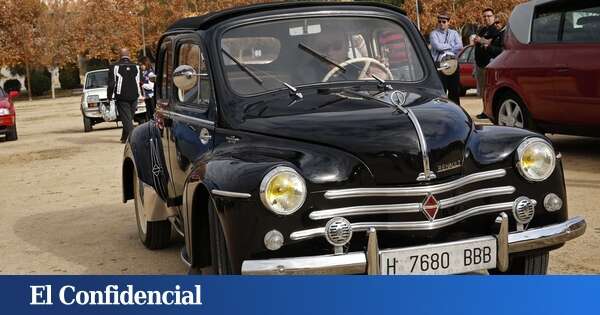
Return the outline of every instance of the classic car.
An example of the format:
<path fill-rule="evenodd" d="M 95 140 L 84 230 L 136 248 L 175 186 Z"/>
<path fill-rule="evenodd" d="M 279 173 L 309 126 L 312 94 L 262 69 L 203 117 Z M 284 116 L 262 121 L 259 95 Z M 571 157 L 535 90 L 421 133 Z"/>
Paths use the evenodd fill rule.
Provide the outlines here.
<path fill-rule="evenodd" d="M 103 104 L 108 107 L 107 91 L 108 79 L 108 69 L 103 69 L 86 72 L 85 81 L 80 105 L 83 119 L 84 132 L 88 132 L 92 131 L 94 125 L 105 121 L 104 117 L 102 114 L 100 105 Z M 146 106 L 143 99 L 139 99 L 137 108 L 134 119 L 137 123 L 143 123 L 146 119 Z"/>
<path fill-rule="evenodd" d="M 558 133 L 593 136 L 600 136 L 600 62 L 597 56 L 600 49 L 600 2 L 578 0 L 572 1 L 536 0 L 517 5 L 510 16 L 504 42 L 505 50 L 486 67 L 487 86 L 484 97 L 484 113 L 497 124 L 522 128 L 548 133 Z"/>
<path fill-rule="evenodd" d="M 13 141 L 18 139 L 17 129 L 16 124 L 16 113 L 14 105 L 12 100 L 19 95 L 19 92 L 13 91 L 6 93 L 0 86 L 0 135 L 4 135 L 6 141 Z"/>
<path fill-rule="evenodd" d="M 156 119 L 136 128 L 126 143 L 122 168 L 123 203 L 133 199 L 139 237 L 149 250 L 169 246 L 172 228 L 186 239 L 180 255 L 193 273 L 220 274 L 447 274 L 477 272 L 529 274 L 547 272 L 549 251 L 584 233 L 586 224 L 582 217 L 569 218 L 561 159 L 549 139 L 537 133 L 509 127 L 475 125 L 463 109 L 446 98 L 433 61 L 416 27 L 398 7 L 373 3 L 308 3 L 257 4 L 180 20 L 169 27 L 159 41 L 157 54 Z M 404 58 L 390 58 L 382 41 L 392 34 L 403 41 Z"/>
<path fill-rule="evenodd" d="M 475 77 L 474 79 L 473 72 L 475 63 L 475 59 L 474 46 L 468 45 L 463 48 L 458 57 L 460 76 L 461 96 L 466 96 L 468 89 L 473 89 L 477 87 Z"/>

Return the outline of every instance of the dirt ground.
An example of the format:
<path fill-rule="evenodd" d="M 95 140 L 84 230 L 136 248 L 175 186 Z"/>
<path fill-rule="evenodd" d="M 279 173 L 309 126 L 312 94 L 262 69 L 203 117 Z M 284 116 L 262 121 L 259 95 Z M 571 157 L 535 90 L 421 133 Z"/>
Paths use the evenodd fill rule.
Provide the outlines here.
<path fill-rule="evenodd" d="M 121 200 L 120 175 L 123 146 L 119 141 L 121 130 L 114 124 L 105 123 L 95 126 L 92 133 L 83 133 L 83 125 L 79 108 L 79 96 L 49 100 L 16 103 L 19 141 L 9 142 L 0 139 L 0 274 L 184 274 L 187 269 L 178 257 L 183 241 L 175 237 L 171 247 L 165 250 L 147 251 L 138 240 L 132 203 L 123 204 Z M 556 274 L 600 274 L 600 212 L 594 208 L 600 206 L 600 139 L 563 136 L 552 136 L 563 155 L 567 186 L 570 215 L 584 215 L 588 223 L 587 233 L 551 254 L 550 272 Z M 481 100 L 473 97 L 463 98 L 463 104 L 472 116 L 480 112 Z"/>

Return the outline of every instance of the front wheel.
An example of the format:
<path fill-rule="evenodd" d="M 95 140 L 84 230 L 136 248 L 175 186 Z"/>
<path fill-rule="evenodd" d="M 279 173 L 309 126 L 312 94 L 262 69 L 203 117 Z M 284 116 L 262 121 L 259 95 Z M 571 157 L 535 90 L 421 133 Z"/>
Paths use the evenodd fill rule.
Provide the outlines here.
<path fill-rule="evenodd" d="M 208 211 L 208 226 L 210 241 L 209 239 L 210 250 L 203 250 L 202 253 L 210 253 L 211 266 L 195 267 L 190 268 L 190 274 L 204 274 L 223 275 L 232 274 L 233 272 L 228 252 L 223 229 L 212 201 L 210 199 L 207 211 Z"/>
<path fill-rule="evenodd" d="M 83 116 L 84 132 L 88 132 L 92 131 L 92 127 L 93 125 L 91 119 L 85 116 Z"/>
<path fill-rule="evenodd" d="M 501 97 L 496 115 L 496 123 L 499 125 L 533 130 L 535 127 L 532 119 L 523 101 L 519 96 L 512 92 L 507 92 Z"/>
<path fill-rule="evenodd" d="M 18 139 L 17 129 L 16 124 L 9 128 L 9 129 L 7 133 L 6 134 L 6 140 L 9 141 L 14 141 Z"/>
<path fill-rule="evenodd" d="M 139 238 L 146 248 L 154 250 L 155 249 L 161 249 L 166 247 L 169 245 L 171 233 L 171 223 L 167 220 L 149 222 L 146 216 L 144 200 L 144 193 L 143 182 L 139 179 L 136 168 L 133 178 L 133 185 L 134 199 L 136 218 Z"/>
<path fill-rule="evenodd" d="M 547 274 L 548 265 L 549 261 L 549 252 L 546 251 L 541 253 L 521 256 L 511 257 L 509 264 L 509 269 L 505 272 L 499 272 L 495 270 L 490 271 L 490 274 L 507 275 L 543 275 Z"/>

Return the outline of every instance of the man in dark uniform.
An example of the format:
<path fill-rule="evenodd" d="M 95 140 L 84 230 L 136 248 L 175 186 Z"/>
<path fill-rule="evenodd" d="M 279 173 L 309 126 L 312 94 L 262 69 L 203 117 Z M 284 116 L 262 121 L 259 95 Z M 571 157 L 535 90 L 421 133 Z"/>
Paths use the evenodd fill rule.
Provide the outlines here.
<path fill-rule="evenodd" d="M 141 72 L 138 66 L 130 61 L 129 49 L 123 48 L 120 51 L 120 60 L 109 67 L 107 95 L 109 101 L 114 101 L 123 125 L 121 143 L 125 143 L 133 128 L 133 118 L 137 108 L 138 98 L 142 95 L 140 88 Z"/>
<path fill-rule="evenodd" d="M 496 21 L 493 9 L 487 8 L 482 11 L 484 26 L 479 29 L 474 40 L 475 44 L 475 61 L 476 65 L 475 70 L 475 79 L 476 77 L 478 96 L 483 97 L 485 89 L 485 67 L 490 63 L 491 59 L 497 55 L 491 52 L 490 49 L 492 41 L 499 39 L 500 33 L 494 22 Z M 487 117 L 482 113 L 476 116 L 477 118 L 482 119 Z"/>

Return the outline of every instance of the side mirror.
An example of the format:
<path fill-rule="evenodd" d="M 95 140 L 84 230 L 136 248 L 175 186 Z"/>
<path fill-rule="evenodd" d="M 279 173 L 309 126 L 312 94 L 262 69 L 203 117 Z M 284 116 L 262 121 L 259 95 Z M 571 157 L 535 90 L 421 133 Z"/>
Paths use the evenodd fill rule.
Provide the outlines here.
<path fill-rule="evenodd" d="M 192 89 L 196 84 L 199 76 L 196 72 L 194 68 L 188 65 L 179 65 L 173 73 L 173 81 L 176 87 L 181 90 L 186 91 Z"/>
<path fill-rule="evenodd" d="M 17 91 L 10 91 L 9 94 L 9 99 L 11 100 L 19 96 L 19 92 Z"/>

